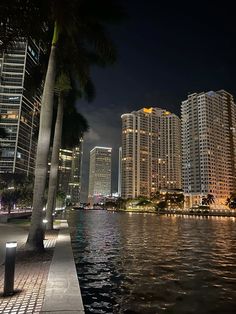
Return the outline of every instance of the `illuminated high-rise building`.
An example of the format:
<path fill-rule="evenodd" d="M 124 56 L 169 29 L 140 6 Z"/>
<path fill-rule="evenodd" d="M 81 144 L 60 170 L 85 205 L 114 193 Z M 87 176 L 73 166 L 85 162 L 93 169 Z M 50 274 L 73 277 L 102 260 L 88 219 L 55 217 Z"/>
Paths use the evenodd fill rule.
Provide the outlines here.
<path fill-rule="evenodd" d="M 100 201 L 105 197 L 111 195 L 111 158 L 112 148 L 107 147 L 103 147 L 95 146 L 90 152 L 90 157 L 89 180 L 89 193 L 88 198 L 90 203 L 96 203 Z"/>
<path fill-rule="evenodd" d="M 201 199 L 208 194 L 212 194 L 215 198 L 216 204 L 225 204 L 227 198 L 231 192 L 236 191 L 236 118 L 236 106 L 232 95 L 223 90 L 215 92 L 211 91 L 206 93 L 194 93 L 188 96 L 186 100 L 182 102 L 181 112 L 182 120 L 182 139 L 183 161 L 183 186 L 186 197 L 188 201 L 188 206 L 201 203 Z"/>
<path fill-rule="evenodd" d="M 119 162 L 118 167 L 118 196 L 121 196 L 121 188 L 122 172 L 122 147 L 119 147 L 119 153 L 118 164 Z"/>
<path fill-rule="evenodd" d="M 0 173 L 8 172 L 9 173 L 22 173 L 27 175 L 34 174 L 38 126 L 39 128 L 40 94 L 40 90 L 32 89 L 32 74 L 39 61 L 40 48 L 32 41 L 26 42 L 19 42 L 6 52 L 0 54 L 0 128 L 5 129 L 6 134 L 6 138 L 0 138 L 1 155 L 0 162 Z"/>
<path fill-rule="evenodd" d="M 62 192 L 66 195 L 67 199 L 70 199 L 69 188 L 69 184 L 71 176 L 72 165 L 72 161 L 73 151 L 70 149 L 60 149 L 59 158 L 58 185 L 58 190 Z"/>
<path fill-rule="evenodd" d="M 180 119 L 174 114 L 166 110 L 158 108 L 145 108 L 121 115 L 122 121 L 122 173 L 121 194 L 123 198 L 134 198 L 138 196 L 142 196 L 149 197 L 160 189 L 177 189 L 181 188 L 181 144 Z"/>
<path fill-rule="evenodd" d="M 63 192 L 66 196 L 68 202 L 73 204 L 80 203 L 81 181 L 82 162 L 83 146 L 83 141 L 81 138 L 80 144 L 72 149 L 60 149 L 59 160 L 58 186 L 59 190 Z"/>
<path fill-rule="evenodd" d="M 83 147 L 83 143 L 82 138 L 80 144 L 80 145 L 75 147 L 72 151 L 72 159 L 71 172 L 69 184 L 69 194 L 71 198 L 71 202 L 74 203 L 79 203 L 80 201 L 81 185 L 82 165 Z"/>

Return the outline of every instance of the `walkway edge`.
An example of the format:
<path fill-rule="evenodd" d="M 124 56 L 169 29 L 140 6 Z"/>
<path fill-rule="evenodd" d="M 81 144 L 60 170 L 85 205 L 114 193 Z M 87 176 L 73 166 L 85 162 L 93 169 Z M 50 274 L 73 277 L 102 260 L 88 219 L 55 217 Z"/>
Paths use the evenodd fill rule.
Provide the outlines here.
<path fill-rule="evenodd" d="M 67 220 L 62 220 L 60 229 L 57 241 L 49 271 L 44 300 L 41 313 L 49 313 L 53 314 L 60 313 L 84 313 L 84 309 L 81 294 L 80 288 L 77 276 L 75 264 L 72 250 L 71 241 Z"/>

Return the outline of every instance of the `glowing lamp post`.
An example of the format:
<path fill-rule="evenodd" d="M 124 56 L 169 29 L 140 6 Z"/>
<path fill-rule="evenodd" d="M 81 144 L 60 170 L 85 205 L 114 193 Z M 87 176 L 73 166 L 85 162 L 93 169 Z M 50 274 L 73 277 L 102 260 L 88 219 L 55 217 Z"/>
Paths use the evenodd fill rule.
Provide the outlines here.
<path fill-rule="evenodd" d="M 45 236 L 46 226 L 48 222 L 48 220 L 46 219 L 44 219 L 42 220 L 43 224 L 43 236 L 45 240 Z"/>
<path fill-rule="evenodd" d="M 4 296 L 9 296 L 14 294 L 14 280 L 15 266 L 15 262 L 16 252 L 17 242 L 7 242 L 6 245 L 5 267 L 4 289 Z"/>

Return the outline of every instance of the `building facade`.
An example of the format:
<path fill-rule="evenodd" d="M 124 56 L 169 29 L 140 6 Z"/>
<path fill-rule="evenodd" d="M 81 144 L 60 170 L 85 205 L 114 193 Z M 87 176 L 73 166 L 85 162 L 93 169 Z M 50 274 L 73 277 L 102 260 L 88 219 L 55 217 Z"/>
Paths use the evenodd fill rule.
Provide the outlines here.
<path fill-rule="evenodd" d="M 40 89 L 32 90 L 32 74 L 39 61 L 40 49 L 33 41 L 27 42 L 20 42 L 6 53 L 0 53 L 0 128 L 5 129 L 6 134 L 6 138 L 0 138 L 0 173 L 22 173 L 28 175 L 34 174 L 36 152 L 37 136 L 39 125 L 40 99 Z"/>
<path fill-rule="evenodd" d="M 122 115 L 122 175 L 121 194 L 124 199 L 142 196 L 149 197 L 159 190 L 164 188 L 171 189 L 181 189 L 181 143 L 180 120 L 176 115 L 166 110 L 158 108 L 143 108 L 143 109 Z"/>
<path fill-rule="evenodd" d="M 69 186 L 71 175 L 72 165 L 72 161 L 73 151 L 69 149 L 60 149 L 59 158 L 58 180 L 58 190 L 64 193 L 69 202 L 70 202 L 71 198 L 71 196 L 69 193 Z"/>
<path fill-rule="evenodd" d="M 183 158 L 182 163 L 183 183 L 183 187 L 186 197 L 188 206 L 201 203 L 201 199 L 208 194 L 212 194 L 215 198 L 216 204 L 225 204 L 226 200 L 230 193 L 236 191 L 236 118 L 236 106 L 234 102 L 233 96 L 224 90 L 215 92 L 211 91 L 206 93 L 196 93 L 189 95 L 187 99 L 182 102 L 181 112 L 182 124 L 182 144 Z"/>
<path fill-rule="evenodd" d="M 81 187 L 82 166 L 83 147 L 83 143 L 82 138 L 80 144 L 80 145 L 76 147 L 72 150 L 72 162 L 70 179 L 69 186 L 69 194 L 71 198 L 71 203 L 76 204 L 80 202 Z"/>
<path fill-rule="evenodd" d="M 58 185 L 58 189 L 66 195 L 67 202 L 70 203 L 75 204 L 80 202 L 81 184 L 82 165 L 83 145 L 83 141 L 81 138 L 80 144 L 72 149 L 60 149 L 59 162 Z"/>
<path fill-rule="evenodd" d="M 111 158 L 112 148 L 107 147 L 103 147 L 95 146 L 90 152 L 90 156 L 89 179 L 89 187 L 88 200 L 90 204 L 98 203 L 98 202 L 102 201 L 104 197 L 111 195 Z"/>
<path fill-rule="evenodd" d="M 119 151 L 118 166 L 118 196 L 121 197 L 121 189 L 122 173 L 122 147 L 119 147 Z"/>

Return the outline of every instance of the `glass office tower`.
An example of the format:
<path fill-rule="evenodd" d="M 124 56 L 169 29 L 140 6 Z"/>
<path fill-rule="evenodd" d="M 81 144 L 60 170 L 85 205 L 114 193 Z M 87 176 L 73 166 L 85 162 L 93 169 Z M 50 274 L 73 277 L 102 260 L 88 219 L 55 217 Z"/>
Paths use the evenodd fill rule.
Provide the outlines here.
<path fill-rule="evenodd" d="M 40 102 L 40 90 L 34 88 L 33 79 L 33 74 L 39 61 L 40 49 L 33 41 L 23 42 L 17 43 L 14 47 L 6 52 L 0 54 L 0 128 L 4 129 L 6 133 L 6 138 L 0 138 L 0 173 L 21 173 L 29 175 L 34 173 L 36 150 L 37 139 L 39 124 Z"/>

